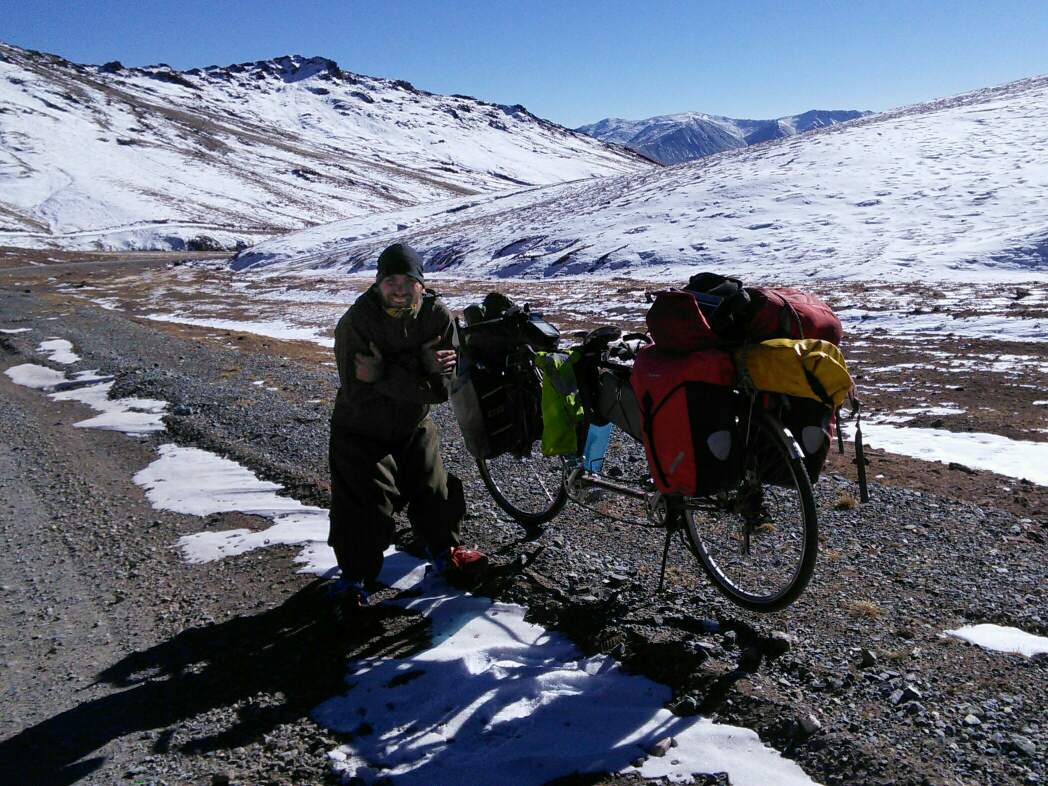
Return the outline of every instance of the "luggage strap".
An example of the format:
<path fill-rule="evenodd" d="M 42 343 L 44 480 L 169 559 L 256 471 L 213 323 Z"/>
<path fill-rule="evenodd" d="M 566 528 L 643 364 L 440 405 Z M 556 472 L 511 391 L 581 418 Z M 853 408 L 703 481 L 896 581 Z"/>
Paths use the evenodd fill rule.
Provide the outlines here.
<path fill-rule="evenodd" d="M 654 418 L 657 413 L 673 394 L 684 387 L 685 383 L 681 382 L 672 388 L 662 399 L 658 405 L 654 405 L 654 401 L 649 391 L 644 392 L 641 403 L 643 423 L 642 427 L 647 436 L 651 447 L 650 454 L 656 470 L 664 486 L 669 485 L 666 473 L 663 469 L 656 450 L 654 438 Z"/>
<path fill-rule="evenodd" d="M 735 361 L 737 381 L 737 387 L 745 391 L 756 391 L 757 389 L 748 370 L 747 353 L 757 344 L 747 343 L 742 345 L 733 357 Z M 837 409 L 820 380 L 800 362 L 801 367 L 804 373 L 806 381 L 813 392 L 823 404 L 833 410 Z"/>
<path fill-rule="evenodd" d="M 860 502 L 865 503 L 870 501 L 866 468 L 869 462 L 865 455 L 864 443 L 861 428 L 861 401 L 854 395 L 854 388 L 848 395 L 849 406 L 855 419 L 855 435 L 854 439 L 855 449 L 855 457 L 852 461 L 856 466 L 860 495 Z M 839 416 L 840 411 L 838 408 L 838 440 L 843 454 L 843 438 L 841 434 L 841 420 Z"/>

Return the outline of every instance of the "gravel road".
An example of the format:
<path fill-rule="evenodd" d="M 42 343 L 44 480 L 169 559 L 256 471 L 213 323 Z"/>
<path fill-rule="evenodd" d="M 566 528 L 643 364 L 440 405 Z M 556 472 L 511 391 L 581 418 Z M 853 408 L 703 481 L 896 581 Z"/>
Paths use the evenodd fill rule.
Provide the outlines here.
<path fill-rule="evenodd" d="M 180 534 L 260 524 L 243 515 L 200 518 L 154 511 L 131 479 L 163 441 L 199 446 L 236 459 L 306 503 L 326 504 L 326 424 L 336 384 L 331 369 L 297 360 L 282 342 L 231 348 L 179 336 L 101 308 L 70 304 L 47 286 L 4 286 L 0 280 L 0 328 L 34 327 L 34 333 L 0 335 L 0 370 L 24 362 L 47 363 L 33 348 L 46 336 L 68 339 L 82 359 L 72 370 L 95 368 L 117 376 L 113 396 L 146 396 L 171 402 L 167 434 L 143 439 L 72 427 L 86 409 L 0 379 L 0 610 L 3 619 L 0 778 L 3 783 L 305 784 L 330 782 L 324 755 L 339 740 L 309 720 L 311 707 L 340 691 L 347 657 L 368 652 L 374 641 L 348 639 L 331 624 L 318 583 L 293 572 L 294 550 L 277 546 L 202 566 L 184 565 L 171 546 Z M 743 613 L 718 596 L 680 545 L 671 550 L 667 592 L 656 595 L 661 538 L 570 507 L 533 543 L 495 508 L 459 443 L 449 411 L 435 414 L 447 435 L 444 460 L 463 478 L 471 508 L 465 534 L 492 555 L 500 568 L 484 591 L 529 606 L 532 620 L 568 633 L 587 651 L 605 651 L 674 688 L 673 709 L 748 726 L 799 762 L 816 781 L 829 784 L 1036 784 L 1048 781 L 1048 726 L 1044 706 L 1048 660 L 988 651 L 940 634 L 969 622 L 993 622 L 1047 635 L 1045 521 L 905 488 L 873 485 L 871 503 L 853 509 L 838 503 L 855 489 L 844 477 L 826 476 L 818 484 L 822 549 L 816 577 L 798 604 L 769 617 Z M 410 619 L 383 620 L 385 642 L 419 634 Z M 557 781 L 582 784 L 632 782 L 610 776 Z M 417 550 L 405 528 L 400 543 Z"/>

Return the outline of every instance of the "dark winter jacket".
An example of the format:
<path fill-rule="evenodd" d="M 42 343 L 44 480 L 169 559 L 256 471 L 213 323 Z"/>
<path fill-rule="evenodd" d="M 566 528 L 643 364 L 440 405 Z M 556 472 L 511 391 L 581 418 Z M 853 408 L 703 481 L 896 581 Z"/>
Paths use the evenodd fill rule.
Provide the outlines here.
<path fill-rule="evenodd" d="M 340 381 L 331 427 L 386 443 L 394 444 L 409 436 L 428 414 L 430 405 L 448 400 L 447 379 L 439 375 L 427 375 L 421 360 L 422 345 L 436 337 L 442 338 L 436 349 L 450 349 L 453 345 L 454 325 L 450 312 L 432 291 L 425 290 L 418 312 L 394 318 L 385 312 L 377 286 L 373 286 L 358 298 L 340 320 L 335 330 L 335 352 Z M 355 353 L 369 354 L 372 341 L 383 355 L 383 377 L 375 383 L 366 383 L 355 379 Z"/>

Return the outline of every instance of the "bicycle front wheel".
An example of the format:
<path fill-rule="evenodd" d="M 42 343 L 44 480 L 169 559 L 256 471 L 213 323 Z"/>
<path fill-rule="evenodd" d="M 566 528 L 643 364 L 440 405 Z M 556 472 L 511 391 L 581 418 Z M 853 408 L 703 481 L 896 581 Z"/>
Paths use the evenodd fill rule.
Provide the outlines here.
<path fill-rule="evenodd" d="M 541 453 L 522 456 L 507 453 L 494 458 L 476 460 L 482 480 L 497 504 L 509 515 L 531 532 L 556 516 L 567 502 L 567 492 L 564 482 L 563 461 L 558 457 L 544 457 Z"/>
<path fill-rule="evenodd" d="M 768 612 L 780 610 L 796 600 L 806 587 L 814 570 L 818 544 L 816 508 L 810 482 L 799 447 L 780 421 L 769 413 L 759 412 L 750 422 L 751 431 L 743 463 L 743 477 L 734 487 L 707 500 L 686 500 L 683 514 L 687 533 L 694 551 L 706 573 L 721 592 L 736 604 L 753 611 Z"/>

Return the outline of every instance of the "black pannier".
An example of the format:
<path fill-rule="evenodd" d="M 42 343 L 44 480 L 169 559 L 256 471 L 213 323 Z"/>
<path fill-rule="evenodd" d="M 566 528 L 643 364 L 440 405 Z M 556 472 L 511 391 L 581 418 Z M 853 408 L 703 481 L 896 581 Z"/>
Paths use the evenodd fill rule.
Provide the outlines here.
<path fill-rule="evenodd" d="M 812 399 L 789 396 L 781 415 L 782 422 L 794 437 L 803 454 L 803 460 L 812 483 L 816 482 L 826 461 L 831 444 L 831 424 L 833 417 L 833 410 L 820 402 Z"/>
<path fill-rule="evenodd" d="M 466 324 L 457 326 L 458 362 L 451 389 L 451 401 L 468 451 L 476 458 L 490 459 L 506 453 L 527 454 L 542 434 L 541 399 L 542 377 L 534 362 L 535 351 L 554 351 L 559 341 L 559 331 L 526 306 L 517 306 L 500 294 L 491 292 L 480 306 L 470 306 L 465 310 Z"/>
<path fill-rule="evenodd" d="M 638 441 L 642 440 L 643 436 L 641 411 L 633 389 L 628 377 L 624 377 L 611 371 L 603 371 L 599 376 L 599 384 L 597 396 L 597 411 L 606 414 L 608 420 Z"/>

